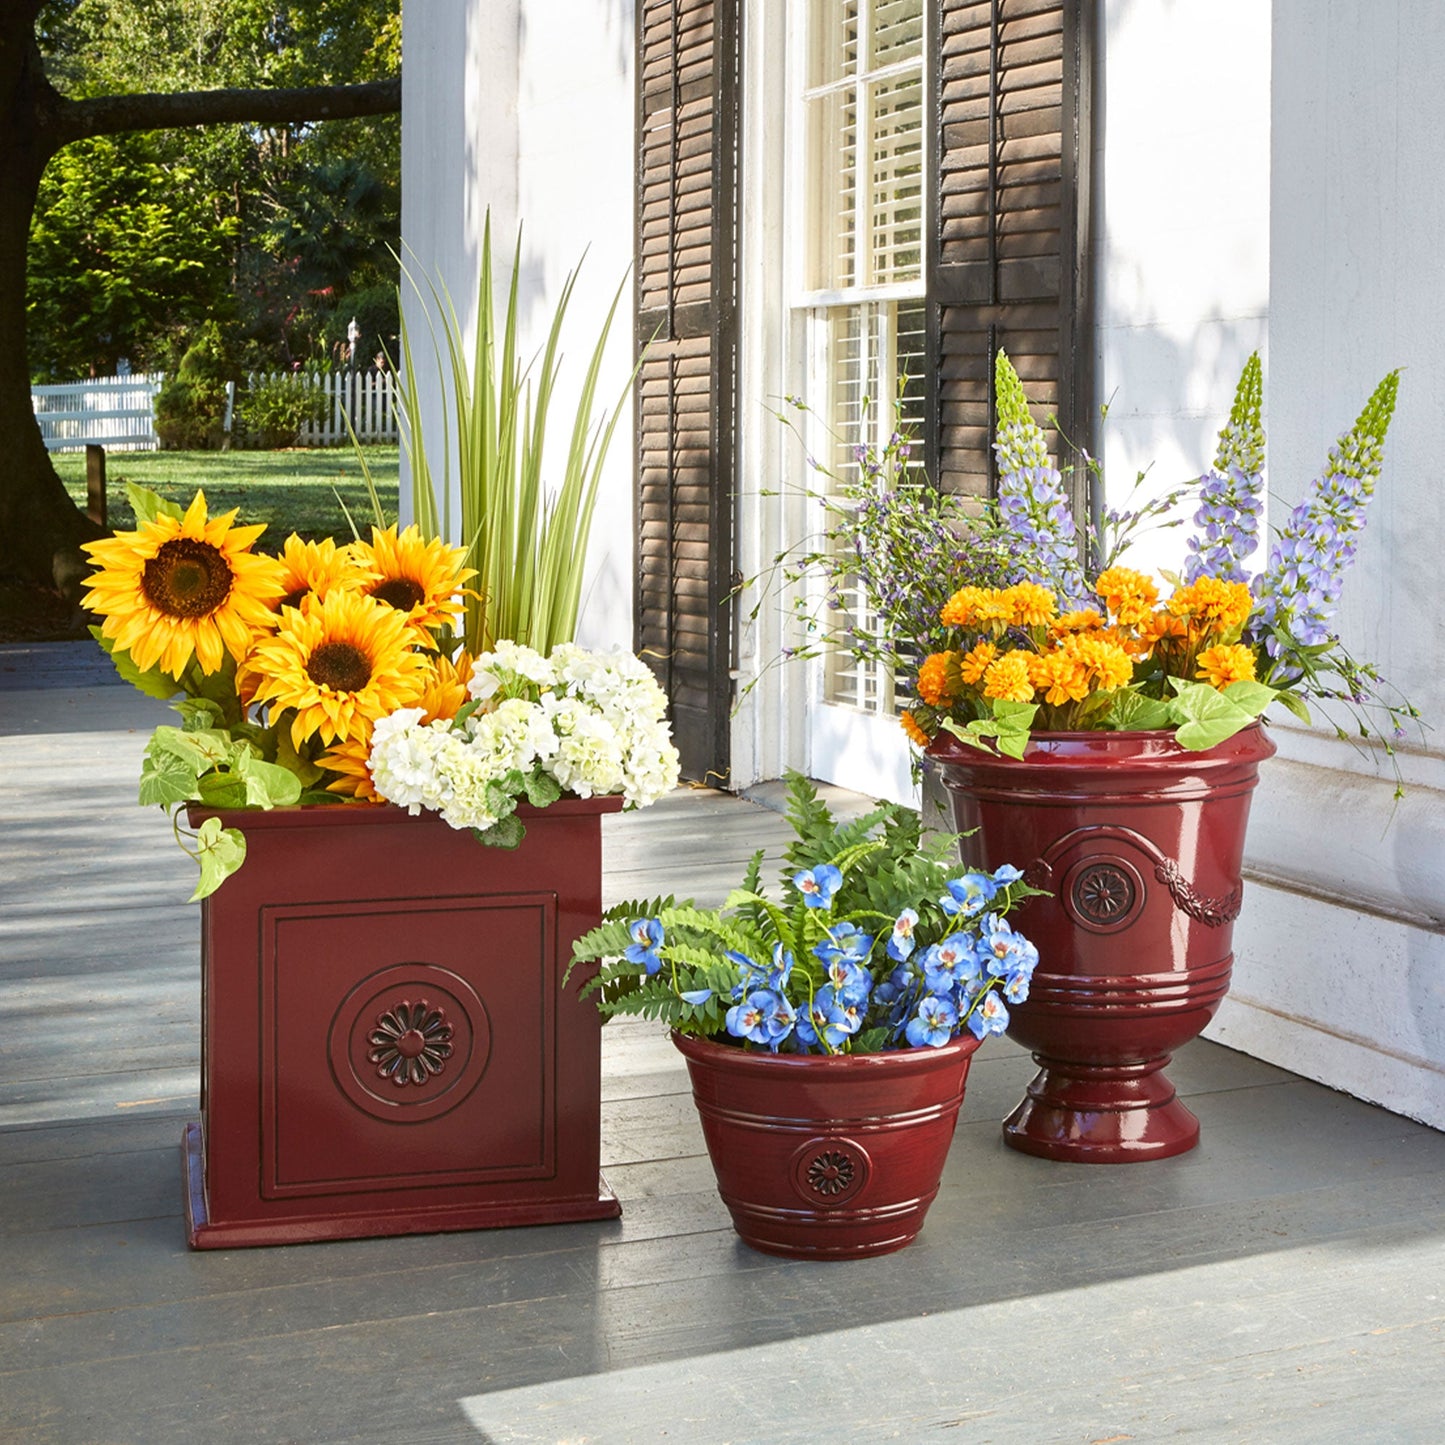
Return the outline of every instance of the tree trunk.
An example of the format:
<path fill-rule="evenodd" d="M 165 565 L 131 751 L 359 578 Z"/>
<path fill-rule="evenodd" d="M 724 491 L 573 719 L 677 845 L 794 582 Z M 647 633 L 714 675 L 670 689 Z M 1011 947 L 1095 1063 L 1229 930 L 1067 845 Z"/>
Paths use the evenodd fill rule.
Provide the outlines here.
<path fill-rule="evenodd" d="M 54 94 L 38 74 L 39 56 L 31 45 L 31 53 L 4 77 L 11 82 L 9 122 L 0 127 L 0 441 L 4 458 L 0 468 L 0 571 L 58 588 L 73 601 L 78 601 L 88 564 L 79 543 L 100 535 L 99 529 L 71 501 L 50 460 L 31 402 L 27 354 L 26 274 L 29 233 L 41 173 L 52 152 L 44 137 L 42 122 Z M 12 62 L 17 58 L 12 50 L 5 58 Z"/>

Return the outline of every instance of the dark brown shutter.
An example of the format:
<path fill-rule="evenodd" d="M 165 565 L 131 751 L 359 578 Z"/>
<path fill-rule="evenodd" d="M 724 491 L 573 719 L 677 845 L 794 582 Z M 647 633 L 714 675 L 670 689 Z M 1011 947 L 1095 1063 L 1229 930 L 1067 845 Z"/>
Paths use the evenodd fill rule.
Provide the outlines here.
<path fill-rule="evenodd" d="M 931 0 L 933 119 L 940 170 L 929 277 L 932 471 L 946 490 L 983 494 L 993 486 L 991 431 L 994 357 L 1000 345 L 1008 352 L 1047 431 L 1050 414 L 1075 446 L 1089 446 L 1093 422 L 1091 297 L 1086 263 L 1089 219 L 1089 132 L 1094 4 L 1086 0 Z M 1087 502 L 1080 468 L 1074 498 L 1077 511 Z M 1062 443 L 1061 466 L 1073 459 Z"/>
<path fill-rule="evenodd" d="M 739 0 L 638 0 L 637 342 L 646 349 L 636 387 L 637 446 L 636 643 L 666 688 L 685 777 L 721 784 L 728 775 L 732 611 L 726 600 L 732 585 L 737 283 L 736 274 Z"/>

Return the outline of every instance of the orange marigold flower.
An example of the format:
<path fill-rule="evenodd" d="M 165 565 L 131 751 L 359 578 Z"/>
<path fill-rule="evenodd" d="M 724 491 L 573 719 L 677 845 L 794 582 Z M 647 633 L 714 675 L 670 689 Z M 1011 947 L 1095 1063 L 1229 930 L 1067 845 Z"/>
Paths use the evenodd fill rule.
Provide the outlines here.
<path fill-rule="evenodd" d="M 1104 628 L 1104 617 L 1095 609 L 1090 608 L 1068 612 L 1056 619 L 1051 629 L 1053 635 L 1060 636 L 1069 633 L 1084 632 L 1098 630 Z"/>
<path fill-rule="evenodd" d="M 1242 626 L 1252 610 L 1252 598 L 1247 584 L 1205 576 L 1177 590 L 1168 601 L 1168 610 L 1175 616 L 1201 623 L 1218 632 L 1230 632 Z"/>
<path fill-rule="evenodd" d="M 1032 685 L 1048 704 L 1058 706 L 1087 697 L 1091 689 L 1087 668 L 1078 660 L 1062 649 L 1047 653 L 1036 655 L 1029 659 L 1029 675 Z"/>
<path fill-rule="evenodd" d="M 1253 680 L 1255 676 L 1256 658 L 1253 650 L 1244 644 L 1227 644 L 1214 646 L 1200 653 L 1197 659 L 1197 676 L 1221 690 L 1236 681 Z"/>
<path fill-rule="evenodd" d="M 1045 625 L 1053 619 L 1057 612 L 1057 603 L 1054 594 L 1047 588 L 1035 582 L 1020 582 L 1004 590 L 1000 597 L 1000 603 L 1006 599 L 1009 612 L 1007 620 L 1011 626 L 1036 626 Z"/>
<path fill-rule="evenodd" d="M 971 650 L 960 658 L 959 673 L 961 680 L 967 684 L 976 684 L 983 676 L 987 668 L 997 656 L 997 646 L 991 642 L 985 641 L 979 643 Z"/>
<path fill-rule="evenodd" d="M 1138 636 L 1143 654 L 1151 651 L 1161 640 L 1187 640 L 1188 628 L 1184 620 L 1164 610 L 1151 613 L 1138 627 Z"/>
<path fill-rule="evenodd" d="M 1034 689 L 1029 677 L 1029 654 L 1022 651 L 1012 651 L 997 657 L 988 667 L 984 675 L 984 697 L 990 699 L 1026 702 L 1033 700 Z"/>
<path fill-rule="evenodd" d="M 905 711 L 900 715 L 900 723 L 907 736 L 918 746 L 925 747 L 930 741 L 930 737 L 911 712 Z"/>
<path fill-rule="evenodd" d="M 1095 584 L 1095 590 L 1104 601 L 1108 610 L 1122 626 L 1135 626 L 1144 621 L 1158 599 L 1157 585 L 1147 575 L 1126 567 L 1113 567 L 1100 574 Z"/>
<path fill-rule="evenodd" d="M 949 674 L 950 664 L 957 655 L 949 652 L 933 653 L 925 658 L 919 669 L 916 687 L 918 697 L 931 707 L 943 707 L 955 699 L 956 691 L 950 685 Z"/>
<path fill-rule="evenodd" d="M 1068 639 L 1073 645 L 1072 651 L 1079 661 L 1092 675 L 1092 686 L 1102 691 L 1109 691 L 1128 684 L 1133 679 L 1133 663 L 1127 650 L 1112 642 L 1090 636 L 1079 636 Z"/>
<path fill-rule="evenodd" d="M 941 610 L 940 619 L 947 626 L 968 627 L 974 625 L 978 618 L 978 608 L 980 603 L 990 590 L 970 585 L 956 591 Z"/>

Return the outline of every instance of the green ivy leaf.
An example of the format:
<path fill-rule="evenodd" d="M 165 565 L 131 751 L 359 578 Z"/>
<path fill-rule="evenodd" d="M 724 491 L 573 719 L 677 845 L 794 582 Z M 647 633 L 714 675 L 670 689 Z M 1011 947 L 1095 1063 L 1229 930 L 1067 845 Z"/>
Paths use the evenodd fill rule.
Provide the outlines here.
<path fill-rule="evenodd" d="M 196 798 L 196 773 L 184 760 L 172 754 L 149 754 L 143 759 L 138 801 L 142 806 L 159 805 L 168 808 L 178 803 Z"/>
<path fill-rule="evenodd" d="M 110 657 L 121 679 L 145 694 L 163 701 L 168 701 L 183 691 L 181 683 L 156 667 L 143 671 L 136 665 L 126 650 L 116 648 L 111 640 L 104 636 L 100 627 L 93 626 L 88 629 L 93 638 Z"/>
<path fill-rule="evenodd" d="M 537 808 L 545 807 L 559 800 L 562 794 L 562 787 L 550 774 L 535 772 L 527 776 L 526 783 L 526 795 L 529 803 Z"/>
<path fill-rule="evenodd" d="M 198 849 L 196 857 L 200 867 L 200 879 L 189 901 L 197 901 L 212 894 L 225 879 L 240 868 L 245 859 L 246 843 L 243 835 L 237 829 L 223 828 L 219 819 L 212 817 L 202 822 L 197 837 Z"/>
<path fill-rule="evenodd" d="M 325 776 L 324 770 L 298 752 L 293 741 L 290 727 L 275 729 L 275 763 L 296 777 L 303 788 L 309 788 Z"/>
<path fill-rule="evenodd" d="M 1175 712 L 1184 719 L 1177 731 L 1176 738 L 1180 746 L 1190 750 L 1204 750 L 1215 746 L 1254 722 L 1256 714 L 1245 710 L 1230 698 L 1206 683 L 1194 683 L 1171 677 L 1171 682 L 1179 694 L 1174 703 Z"/>
<path fill-rule="evenodd" d="M 525 835 L 525 824 L 514 814 L 500 820 L 489 828 L 472 830 L 475 837 L 485 845 L 511 851 L 520 846 Z"/>
<path fill-rule="evenodd" d="M 1142 731 L 1168 728 L 1179 721 L 1174 712 L 1173 699 L 1158 699 L 1145 697 L 1129 689 L 1120 689 L 1115 693 L 1108 715 L 1108 722 L 1115 729 L 1122 731 Z"/>
<path fill-rule="evenodd" d="M 218 703 L 208 698 L 200 697 L 187 697 L 176 701 L 173 706 L 183 719 L 183 731 L 190 732 L 219 730 L 223 724 L 223 711 Z"/>
<path fill-rule="evenodd" d="M 197 796 L 206 806 L 221 809 L 233 809 L 246 807 L 250 800 L 246 780 L 237 774 L 227 770 L 209 772 L 198 778 L 196 788 Z"/>
<path fill-rule="evenodd" d="M 1241 680 L 1230 684 L 1223 690 L 1224 695 L 1241 708 L 1257 717 L 1264 712 L 1279 694 L 1277 690 L 1255 680 Z"/>
<path fill-rule="evenodd" d="M 236 774 L 244 782 L 247 804 L 268 809 L 277 806 L 287 806 L 298 802 L 302 792 L 302 782 L 293 772 L 282 766 L 266 762 L 251 753 L 243 753 L 236 759 Z"/>
<path fill-rule="evenodd" d="M 160 515 L 179 520 L 183 518 L 185 512 L 178 504 L 163 498 L 155 492 L 136 483 L 128 482 L 126 486 L 127 497 L 135 515 L 138 526 L 153 521 Z"/>

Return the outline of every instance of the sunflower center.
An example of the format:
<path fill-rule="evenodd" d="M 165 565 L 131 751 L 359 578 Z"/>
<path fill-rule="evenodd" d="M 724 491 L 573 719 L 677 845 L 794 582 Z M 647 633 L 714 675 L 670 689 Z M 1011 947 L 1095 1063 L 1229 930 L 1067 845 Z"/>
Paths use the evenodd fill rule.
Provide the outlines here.
<path fill-rule="evenodd" d="M 332 640 L 324 643 L 312 653 L 306 667 L 308 677 L 314 682 L 341 692 L 359 692 L 365 688 L 372 676 L 371 662 L 366 653 L 354 644 L 346 641 Z"/>
<path fill-rule="evenodd" d="M 141 577 L 141 588 L 148 602 L 158 611 L 168 616 L 185 618 L 206 616 L 222 606 L 231 592 L 234 575 L 223 553 L 211 544 L 188 538 L 174 538 L 162 544 L 155 556 L 147 561 Z"/>
<path fill-rule="evenodd" d="M 371 591 L 371 595 L 380 601 L 387 604 L 400 611 L 410 612 L 415 605 L 424 600 L 425 594 L 423 588 L 410 578 L 398 577 L 386 580 Z"/>

